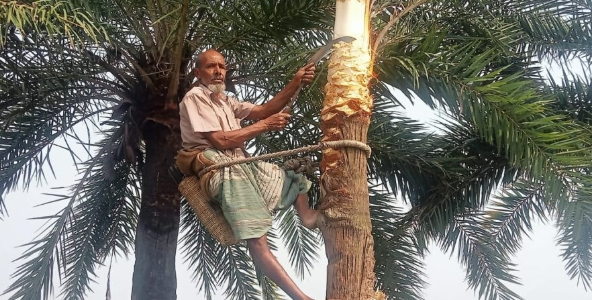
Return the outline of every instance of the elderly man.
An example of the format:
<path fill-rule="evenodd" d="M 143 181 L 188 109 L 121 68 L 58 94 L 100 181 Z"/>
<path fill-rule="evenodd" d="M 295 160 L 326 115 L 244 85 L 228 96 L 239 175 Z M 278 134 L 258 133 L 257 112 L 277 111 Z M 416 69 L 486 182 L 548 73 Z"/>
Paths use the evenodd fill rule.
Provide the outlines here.
<path fill-rule="evenodd" d="M 216 50 L 208 50 L 198 56 L 194 73 L 198 79 L 198 84 L 185 95 L 180 106 L 183 151 L 197 151 L 197 157 L 191 165 L 194 174 L 198 172 L 195 161 L 202 167 L 204 162 L 217 163 L 246 157 L 245 141 L 265 132 L 283 130 L 291 115 L 281 112 L 301 83 L 309 84 L 314 76 L 315 66 L 310 64 L 298 70 L 286 87 L 269 101 L 261 105 L 256 105 L 238 100 L 225 94 L 225 85 L 226 65 L 224 57 Z M 316 227 L 318 212 L 309 208 L 307 194 L 311 183 L 302 176 L 291 171 L 287 172 L 272 164 L 263 162 L 257 162 L 232 166 L 213 173 L 207 179 L 207 192 L 214 199 L 220 203 L 225 217 L 229 222 L 237 239 L 245 240 L 255 263 L 260 267 L 266 276 L 272 280 L 293 299 L 311 299 L 301 291 L 287 274 L 270 250 L 266 236 L 272 224 L 272 215 L 275 210 L 294 206 L 304 226 L 311 228 Z M 244 119 L 258 121 L 243 128 L 239 122 Z"/>

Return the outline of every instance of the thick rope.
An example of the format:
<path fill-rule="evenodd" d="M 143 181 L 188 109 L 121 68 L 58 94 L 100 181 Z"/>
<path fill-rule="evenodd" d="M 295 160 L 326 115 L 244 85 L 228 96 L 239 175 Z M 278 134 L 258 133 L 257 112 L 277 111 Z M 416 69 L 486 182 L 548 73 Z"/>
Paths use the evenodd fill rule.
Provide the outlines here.
<path fill-rule="evenodd" d="M 200 171 L 198 175 L 200 177 L 204 174 L 210 171 L 239 164 L 285 156 L 289 156 L 300 153 L 322 150 L 328 148 L 337 148 L 346 147 L 357 148 L 366 152 L 366 156 L 370 158 L 371 152 L 371 148 L 367 144 L 354 140 L 341 140 L 337 141 L 323 141 L 318 144 L 284 151 L 266 154 L 245 158 L 238 159 L 222 163 L 209 166 Z"/>

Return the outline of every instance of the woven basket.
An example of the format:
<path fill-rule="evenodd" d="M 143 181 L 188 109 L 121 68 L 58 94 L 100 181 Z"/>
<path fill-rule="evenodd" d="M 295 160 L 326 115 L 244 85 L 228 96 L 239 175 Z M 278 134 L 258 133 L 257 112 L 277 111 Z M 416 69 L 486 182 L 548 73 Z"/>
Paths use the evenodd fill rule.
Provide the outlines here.
<path fill-rule="evenodd" d="M 184 197 L 185 197 L 197 216 L 201 223 L 212 236 L 223 246 L 230 246 L 241 242 L 234 235 L 230 225 L 224 216 L 219 204 L 209 199 L 205 191 L 201 187 L 199 179 L 195 176 L 189 176 L 184 178 L 179 185 L 179 190 Z"/>

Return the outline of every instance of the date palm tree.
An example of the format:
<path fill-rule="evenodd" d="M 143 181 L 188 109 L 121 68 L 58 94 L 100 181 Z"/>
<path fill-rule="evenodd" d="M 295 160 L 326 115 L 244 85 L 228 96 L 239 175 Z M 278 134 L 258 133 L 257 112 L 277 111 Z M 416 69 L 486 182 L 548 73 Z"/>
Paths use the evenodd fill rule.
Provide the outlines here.
<path fill-rule="evenodd" d="M 329 220 L 323 230 L 329 255 L 328 298 L 338 298 L 346 292 L 367 297 L 379 289 L 392 299 L 419 299 L 424 282 L 422 257 L 431 243 L 456 254 L 467 272 L 467 283 L 485 299 L 514 299 L 519 297 L 505 285 L 517 281 L 511 260 L 534 218 L 555 218 L 568 273 L 588 289 L 591 285 L 592 227 L 589 168 L 590 164 L 589 81 L 578 79 L 559 84 L 543 79 L 540 60 L 590 62 L 590 4 L 584 1 L 359 1 L 364 9 L 346 16 L 340 6 L 358 1 L 258 1 L 46 1 L 7 1 L 0 9 L 2 36 L 0 91 L 0 195 L 44 178 L 52 166 L 48 154 L 63 143 L 75 141 L 85 145 L 88 153 L 72 153 L 73 161 L 82 172 L 78 181 L 53 201 L 64 200 L 63 209 L 47 217 L 46 231 L 25 250 L 7 292 L 13 299 L 47 299 L 52 290 L 55 271 L 62 276 L 61 296 L 66 299 L 83 299 L 97 267 L 111 257 L 136 251 L 132 299 L 176 299 L 175 263 L 177 242 L 181 242 L 196 280 L 208 297 L 221 286 L 230 299 L 275 298 L 277 289 L 254 268 L 243 246 L 222 247 L 205 231 L 180 196 L 167 171 L 180 144 L 177 103 L 191 83 L 192 59 L 197 52 L 214 46 L 226 55 L 234 92 L 245 101 L 261 102 L 276 92 L 317 47 L 332 37 L 344 19 L 366 25 L 367 56 L 355 55 L 346 62 L 337 50 L 328 63 L 320 64 L 318 80 L 303 92 L 294 109 L 294 120 L 282 135 L 262 135 L 249 143 L 255 154 L 305 146 L 332 132 L 329 117 L 336 80 L 334 71 L 358 65 L 367 76 L 359 81 L 367 106 L 352 103 L 351 109 L 361 115 L 356 125 L 338 124 L 345 131 L 336 138 L 354 138 L 369 143 L 373 153 L 366 163 L 362 153 L 346 152 L 342 167 L 352 172 L 355 183 L 346 187 L 355 197 L 334 196 L 337 190 L 322 174 L 310 196 Z M 319 237 L 300 226 L 292 210 L 278 215 L 278 226 L 270 235 L 275 244 L 283 242 L 298 273 L 304 276 L 315 262 Z M 428 134 L 424 126 L 401 115 L 397 91 L 446 114 L 439 134 Z M 347 241 L 363 241 L 365 252 L 350 253 Z M 322 156 L 323 175 L 331 164 L 330 151 Z M 337 231 L 347 232 L 348 239 L 337 240 Z M 351 275 L 364 279 L 353 284 Z M 323 104 L 325 82 L 327 97 Z"/>

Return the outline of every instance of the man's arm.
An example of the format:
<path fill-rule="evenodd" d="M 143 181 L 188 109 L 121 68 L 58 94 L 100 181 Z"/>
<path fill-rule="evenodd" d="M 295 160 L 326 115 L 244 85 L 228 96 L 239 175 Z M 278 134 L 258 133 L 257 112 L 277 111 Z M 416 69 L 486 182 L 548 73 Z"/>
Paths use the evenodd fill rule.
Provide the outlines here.
<path fill-rule="evenodd" d="M 255 123 L 240 129 L 229 131 L 223 131 L 203 132 L 204 135 L 217 150 L 240 148 L 244 148 L 244 143 L 248 140 L 258 135 L 267 131 L 280 130 L 285 127 L 290 116 L 289 114 L 282 113 L 278 113 L 272 115 L 269 117 Z"/>
<path fill-rule="evenodd" d="M 310 63 L 297 71 L 292 80 L 275 96 L 268 102 L 261 105 L 257 105 L 253 107 L 250 114 L 245 118 L 251 120 L 259 120 L 264 119 L 278 112 L 285 107 L 301 83 L 307 84 L 311 82 L 314 76 L 314 71 L 315 69 L 314 64 Z"/>

